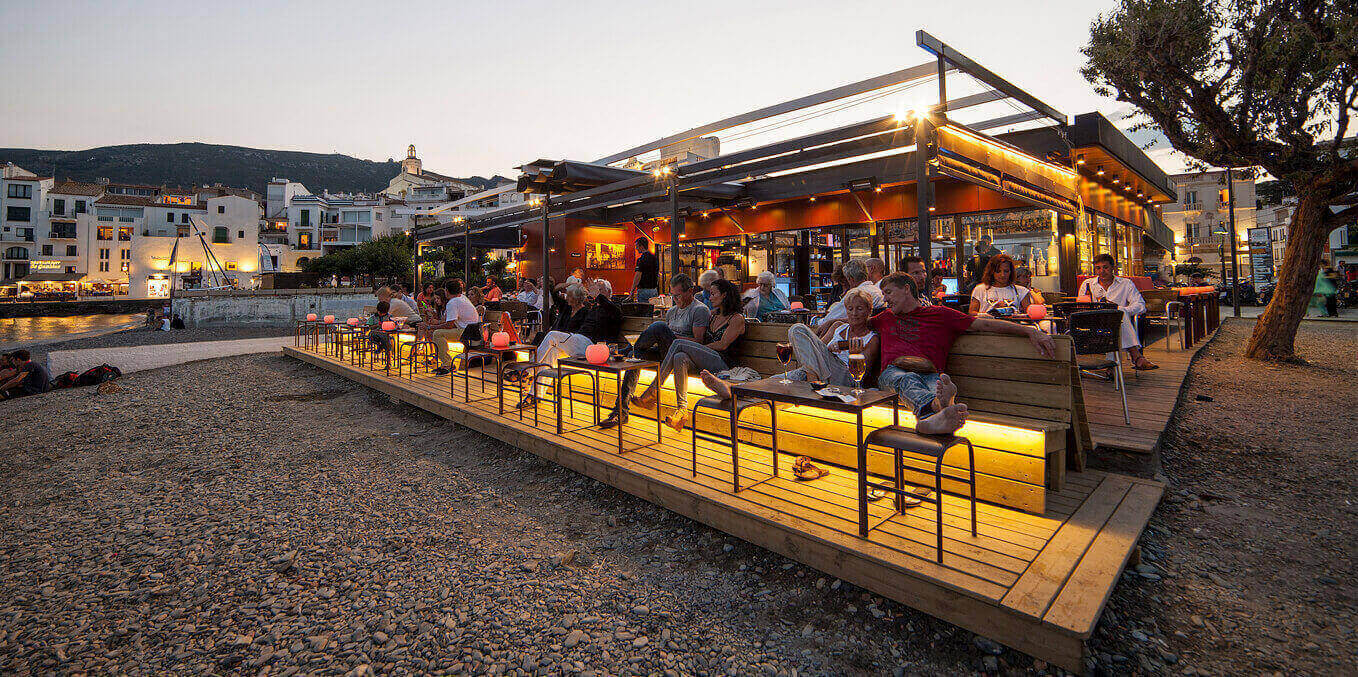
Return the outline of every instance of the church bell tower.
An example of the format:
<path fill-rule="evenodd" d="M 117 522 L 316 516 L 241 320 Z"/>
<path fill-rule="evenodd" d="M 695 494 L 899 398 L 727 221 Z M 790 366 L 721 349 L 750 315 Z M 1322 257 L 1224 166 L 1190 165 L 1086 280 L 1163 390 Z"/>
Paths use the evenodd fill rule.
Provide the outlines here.
<path fill-rule="evenodd" d="M 415 175 L 419 175 L 422 170 L 422 163 L 416 155 L 416 147 L 412 144 L 408 146 L 406 159 L 401 162 L 401 166 L 402 172 Z"/>

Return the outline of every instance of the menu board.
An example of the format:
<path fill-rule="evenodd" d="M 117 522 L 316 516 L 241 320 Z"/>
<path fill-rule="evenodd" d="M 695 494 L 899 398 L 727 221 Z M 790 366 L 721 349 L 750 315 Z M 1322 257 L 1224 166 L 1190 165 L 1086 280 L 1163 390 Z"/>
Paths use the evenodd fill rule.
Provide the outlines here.
<path fill-rule="evenodd" d="M 1253 281 L 1256 285 L 1271 281 L 1274 271 L 1274 266 L 1269 228 L 1265 227 L 1249 228 L 1248 235 L 1251 273 Z"/>

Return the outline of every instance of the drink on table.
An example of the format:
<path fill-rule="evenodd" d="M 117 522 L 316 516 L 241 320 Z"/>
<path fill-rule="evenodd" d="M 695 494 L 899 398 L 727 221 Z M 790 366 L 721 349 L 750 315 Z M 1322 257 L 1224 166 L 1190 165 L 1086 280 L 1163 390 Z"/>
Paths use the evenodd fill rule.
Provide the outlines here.
<path fill-rule="evenodd" d="M 850 375 L 854 378 L 856 387 L 852 393 L 856 396 L 861 395 L 864 391 L 862 387 L 862 379 L 866 375 L 867 367 L 867 361 L 866 357 L 863 353 L 864 345 L 861 338 L 850 339 L 848 360 L 847 363 Z"/>
<path fill-rule="evenodd" d="M 785 369 L 790 363 L 793 353 L 791 344 L 786 342 L 781 342 L 776 345 L 776 354 L 778 359 Z M 778 383 L 785 384 L 791 384 L 790 380 L 786 378 L 782 378 Z"/>

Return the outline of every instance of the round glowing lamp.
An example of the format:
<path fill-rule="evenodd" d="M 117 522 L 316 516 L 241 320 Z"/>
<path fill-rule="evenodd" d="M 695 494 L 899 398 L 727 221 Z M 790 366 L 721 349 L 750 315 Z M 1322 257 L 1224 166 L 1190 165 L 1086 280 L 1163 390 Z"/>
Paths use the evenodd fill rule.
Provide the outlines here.
<path fill-rule="evenodd" d="M 325 324 L 333 324 L 335 321 L 335 315 L 327 315 L 323 317 Z"/>
<path fill-rule="evenodd" d="M 396 323 L 392 321 L 384 321 L 381 325 L 381 330 L 388 332 L 394 331 L 396 328 Z"/>
<path fill-rule="evenodd" d="M 495 332 L 491 337 L 491 343 L 493 347 L 500 349 L 506 348 L 510 343 L 510 337 L 508 333 L 503 331 L 499 332 Z"/>
<path fill-rule="evenodd" d="M 317 320 L 318 318 L 317 314 L 313 313 L 309 313 L 306 317 L 306 321 L 313 322 Z"/>
<path fill-rule="evenodd" d="M 790 308 L 792 310 L 804 310 L 805 308 L 804 303 L 800 301 L 792 301 Z"/>
<path fill-rule="evenodd" d="M 359 318 L 351 317 L 346 320 L 346 324 L 350 326 L 357 326 L 360 322 Z"/>
<path fill-rule="evenodd" d="M 1028 306 L 1027 311 L 1028 317 L 1033 320 L 1041 320 L 1047 317 L 1047 310 L 1044 304 L 1032 304 Z"/>
<path fill-rule="evenodd" d="M 586 347 L 585 356 L 588 361 L 593 364 L 604 364 L 609 358 L 610 351 L 606 343 L 596 343 Z"/>

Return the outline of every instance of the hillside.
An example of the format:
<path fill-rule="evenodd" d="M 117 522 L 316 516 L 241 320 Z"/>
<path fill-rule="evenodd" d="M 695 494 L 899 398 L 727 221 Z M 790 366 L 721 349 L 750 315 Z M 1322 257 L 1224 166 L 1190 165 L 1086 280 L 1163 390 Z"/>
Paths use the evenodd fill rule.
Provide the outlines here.
<path fill-rule="evenodd" d="M 11 162 L 40 175 L 91 182 L 103 176 L 114 182 L 178 186 L 219 184 L 250 189 L 263 195 L 269 178 L 281 177 L 299 181 L 315 192 L 375 192 L 384 188 L 399 171 L 399 163 L 370 161 L 339 154 L 322 154 L 197 143 L 139 144 L 102 147 L 77 151 L 0 148 L 0 164 Z M 475 177 L 461 180 L 483 187 L 493 186 L 498 176 L 490 179 Z"/>

